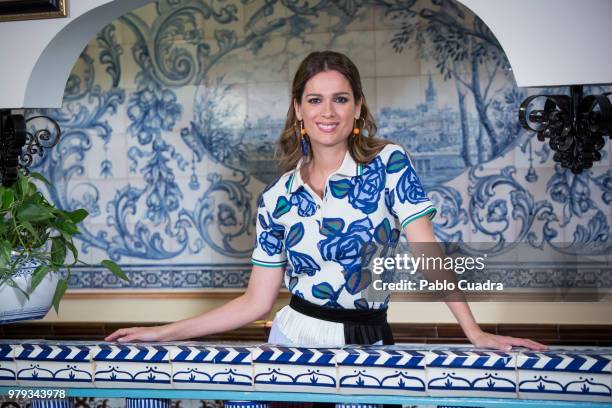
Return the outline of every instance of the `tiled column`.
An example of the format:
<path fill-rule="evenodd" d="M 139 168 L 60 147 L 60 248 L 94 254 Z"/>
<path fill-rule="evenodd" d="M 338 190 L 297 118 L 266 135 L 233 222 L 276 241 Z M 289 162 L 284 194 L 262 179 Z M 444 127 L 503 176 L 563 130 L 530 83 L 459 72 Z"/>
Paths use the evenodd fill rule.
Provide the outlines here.
<path fill-rule="evenodd" d="M 30 399 L 30 408 L 73 408 L 74 404 L 72 398 L 60 398 L 56 399 Z"/>
<path fill-rule="evenodd" d="M 266 402 L 256 401 L 225 401 L 224 404 L 224 408 L 268 408 L 268 404 Z"/>
<path fill-rule="evenodd" d="M 126 408 L 171 408 L 171 399 L 166 399 L 144 398 L 126 398 Z"/>

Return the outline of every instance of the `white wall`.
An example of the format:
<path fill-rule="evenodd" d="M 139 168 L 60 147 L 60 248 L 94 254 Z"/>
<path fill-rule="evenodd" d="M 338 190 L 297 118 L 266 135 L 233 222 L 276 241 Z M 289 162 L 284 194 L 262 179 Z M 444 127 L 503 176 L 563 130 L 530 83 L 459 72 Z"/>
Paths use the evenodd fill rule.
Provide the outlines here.
<path fill-rule="evenodd" d="M 612 83 L 612 25 L 609 21 L 612 17 L 612 0 L 460 0 L 485 22 L 496 36 L 510 61 L 518 87 L 582 84 L 595 84 Z"/>
<path fill-rule="evenodd" d="M 141 6 L 152 0 L 77 0 L 69 1 L 68 17 L 64 18 L 7 22 L 0 22 L 0 53 L 3 61 L 0 65 L 0 108 L 15 108 L 28 107 L 32 108 L 61 107 L 64 88 L 70 72 L 77 58 L 90 39 L 111 20 L 133 9 Z"/>

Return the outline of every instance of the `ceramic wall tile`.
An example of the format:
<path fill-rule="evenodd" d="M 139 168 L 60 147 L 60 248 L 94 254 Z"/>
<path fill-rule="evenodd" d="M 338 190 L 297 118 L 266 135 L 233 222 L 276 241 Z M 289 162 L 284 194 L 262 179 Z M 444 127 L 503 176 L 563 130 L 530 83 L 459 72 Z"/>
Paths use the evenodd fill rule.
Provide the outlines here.
<path fill-rule="evenodd" d="M 524 242 L 534 235 L 545 243 L 577 242 L 587 233 L 572 226 L 611 225 L 612 219 L 609 202 L 610 140 L 604 148 L 608 155 L 580 179 L 572 175 L 548 188 L 555 166 L 548 144 L 537 141 L 533 133 L 522 130 L 516 120 L 519 105 L 530 93 L 568 94 L 566 87 L 527 90 L 517 87 L 504 55 L 488 41 L 466 34 L 474 28 L 474 13 L 457 3 L 450 14 L 447 2 L 424 0 L 398 5 L 393 2 L 285 2 L 225 0 L 220 2 L 194 1 L 153 2 L 116 19 L 91 38 L 84 52 L 75 61 L 65 88 L 63 108 L 42 110 L 57 121 L 62 131 L 62 142 L 53 149 L 53 160 L 45 160 L 37 168 L 52 182 L 55 192 L 46 196 L 60 207 L 85 207 L 101 234 L 84 234 L 79 245 L 92 248 L 89 263 L 120 254 L 120 264 L 148 264 L 148 269 L 136 271 L 130 283 L 107 278 L 101 267 L 74 269 L 70 289 L 103 290 L 118 288 L 172 291 L 194 287 L 193 274 L 177 274 L 178 263 L 191 270 L 201 270 L 203 289 L 246 287 L 247 278 L 234 279 L 236 267 L 251 270 L 248 258 L 254 242 L 253 213 L 259 193 L 277 176 L 273 147 L 285 123 L 294 73 L 303 59 L 313 51 L 331 49 L 347 55 L 359 69 L 367 102 L 373 111 L 380 136 L 405 146 L 413 155 L 415 167 L 425 189 L 438 195 L 438 214 L 433 221 L 439 241 L 455 240 L 458 230 L 503 252 L 507 243 Z M 548 271 L 539 263 L 529 261 L 522 265 L 526 278 L 520 281 L 519 289 Z M 26 110 L 27 117 L 39 114 L 40 110 Z M 608 87 L 595 87 L 596 92 L 609 92 Z M 531 151 L 519 147 L 530 140 Z M 565 234 L 558 225 L 568 221 Z M 29 123 L 34 131 L 45 126 Z M 542 109 L 543 98 L 532 107 Z M 558 260 L 553 267 L 565 267 Z"/>
<path fill-rule="evenodd" d="M 251 349 L 247 347 L 186 345 L 174 347 L 171 351 L 170 357 L 172 364 L 172 381 L 174 388 L 195 389 L 240 390 L 251 390 L 253 386 L 252 376 Z"/>
<path fill-rule="evenodd" d="M 14 386 L 17 384 L 16 379 L 16 364 L 14 360 L 14 349 L 16 346 L 9 343 L 0 343 L 0 386 Z"/>
<path fill-rule="evenodd" d="M 93 387 L 93 369 L 91 359 L 91 346 L 82 344 L 76 345 L 64 345 L 57 343 L 21 343 L 14 348 L 14 353 L 17 372 L 17 381 L 20 386 L 41 387 Z"/>
<path fill-rule="evenodd" d="M 171 373 L 170 354 L 167 347 L 158 345 L 101 344 L 95 347 L 92 353 L 95 370 L 95 386 L 99 388 L 171 388 Z"/>
<path fill-rule="evenodd" d="M 381 394 L 426 396 L 425 352 L 399 346 L 395 347 L 385 347 L 371 346 L 369 347 L 349 347 L 336 351 L 336 360 L 338 368 L 338 377 L 339 393 L 344 394 L 364 394 L 377 395 Z"/>
<path fill-rule="evenodd" d="M 597 350 L 556 350 L 544 353 L 530 352 L 523 352 L 519 354 L 517 368 L 519 397 L 529 399 L 583 401 L 612 401 L 612 384 L 611 365 L 612 354 L 602 354 Z"/>
<path fill-rule="evenodd" d="M 270 345 L 265 345 L 253 349 L 252 356 L 254 375 L 254 386 L 256 391 L 277 391 L 298 392 L 337 393 L 336 368 L 334 350 L 321 348 L 281 347 Z"/>
<path fill-rule="evenodd" d="M 477 396 L 499 398 L 516 398 L 517 394 L 516 387 L 516 357 L 514 353 L 507 353 L 495 351 L 475 350 L 468 348 L 429 350 L 426 358 L 427 382 L 427 395 L 448 397 L 453 396 Z"/>

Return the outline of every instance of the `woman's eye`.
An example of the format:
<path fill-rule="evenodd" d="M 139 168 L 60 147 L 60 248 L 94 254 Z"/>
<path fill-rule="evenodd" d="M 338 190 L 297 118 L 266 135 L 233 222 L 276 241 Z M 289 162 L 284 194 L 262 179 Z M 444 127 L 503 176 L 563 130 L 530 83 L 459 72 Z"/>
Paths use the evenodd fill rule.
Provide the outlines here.
<path fill-rule="evenodd" d="M 321 100 L 318 98 L 312 98 L 307 101 L 312 104 L 317 103 Z"/>
<path fill-rule="evenodd" d="M 341 96 L 339 97 L 337 97 L 336 100 L 338 103 L 344 103 L 348 102 L 348 98 Z"/>

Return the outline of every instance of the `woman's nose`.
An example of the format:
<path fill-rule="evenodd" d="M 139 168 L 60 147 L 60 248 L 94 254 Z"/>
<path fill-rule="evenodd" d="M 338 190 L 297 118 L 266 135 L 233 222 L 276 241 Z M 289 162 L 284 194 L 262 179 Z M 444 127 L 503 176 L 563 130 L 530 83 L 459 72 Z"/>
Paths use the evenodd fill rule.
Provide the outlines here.
<path fill-rule="evenodd" d="M 323 112 L 324 113 L 322 113 L 324 117 L 333 117 L 335 114 L 333 103 L 330 101 L 324 103 Z"/>

